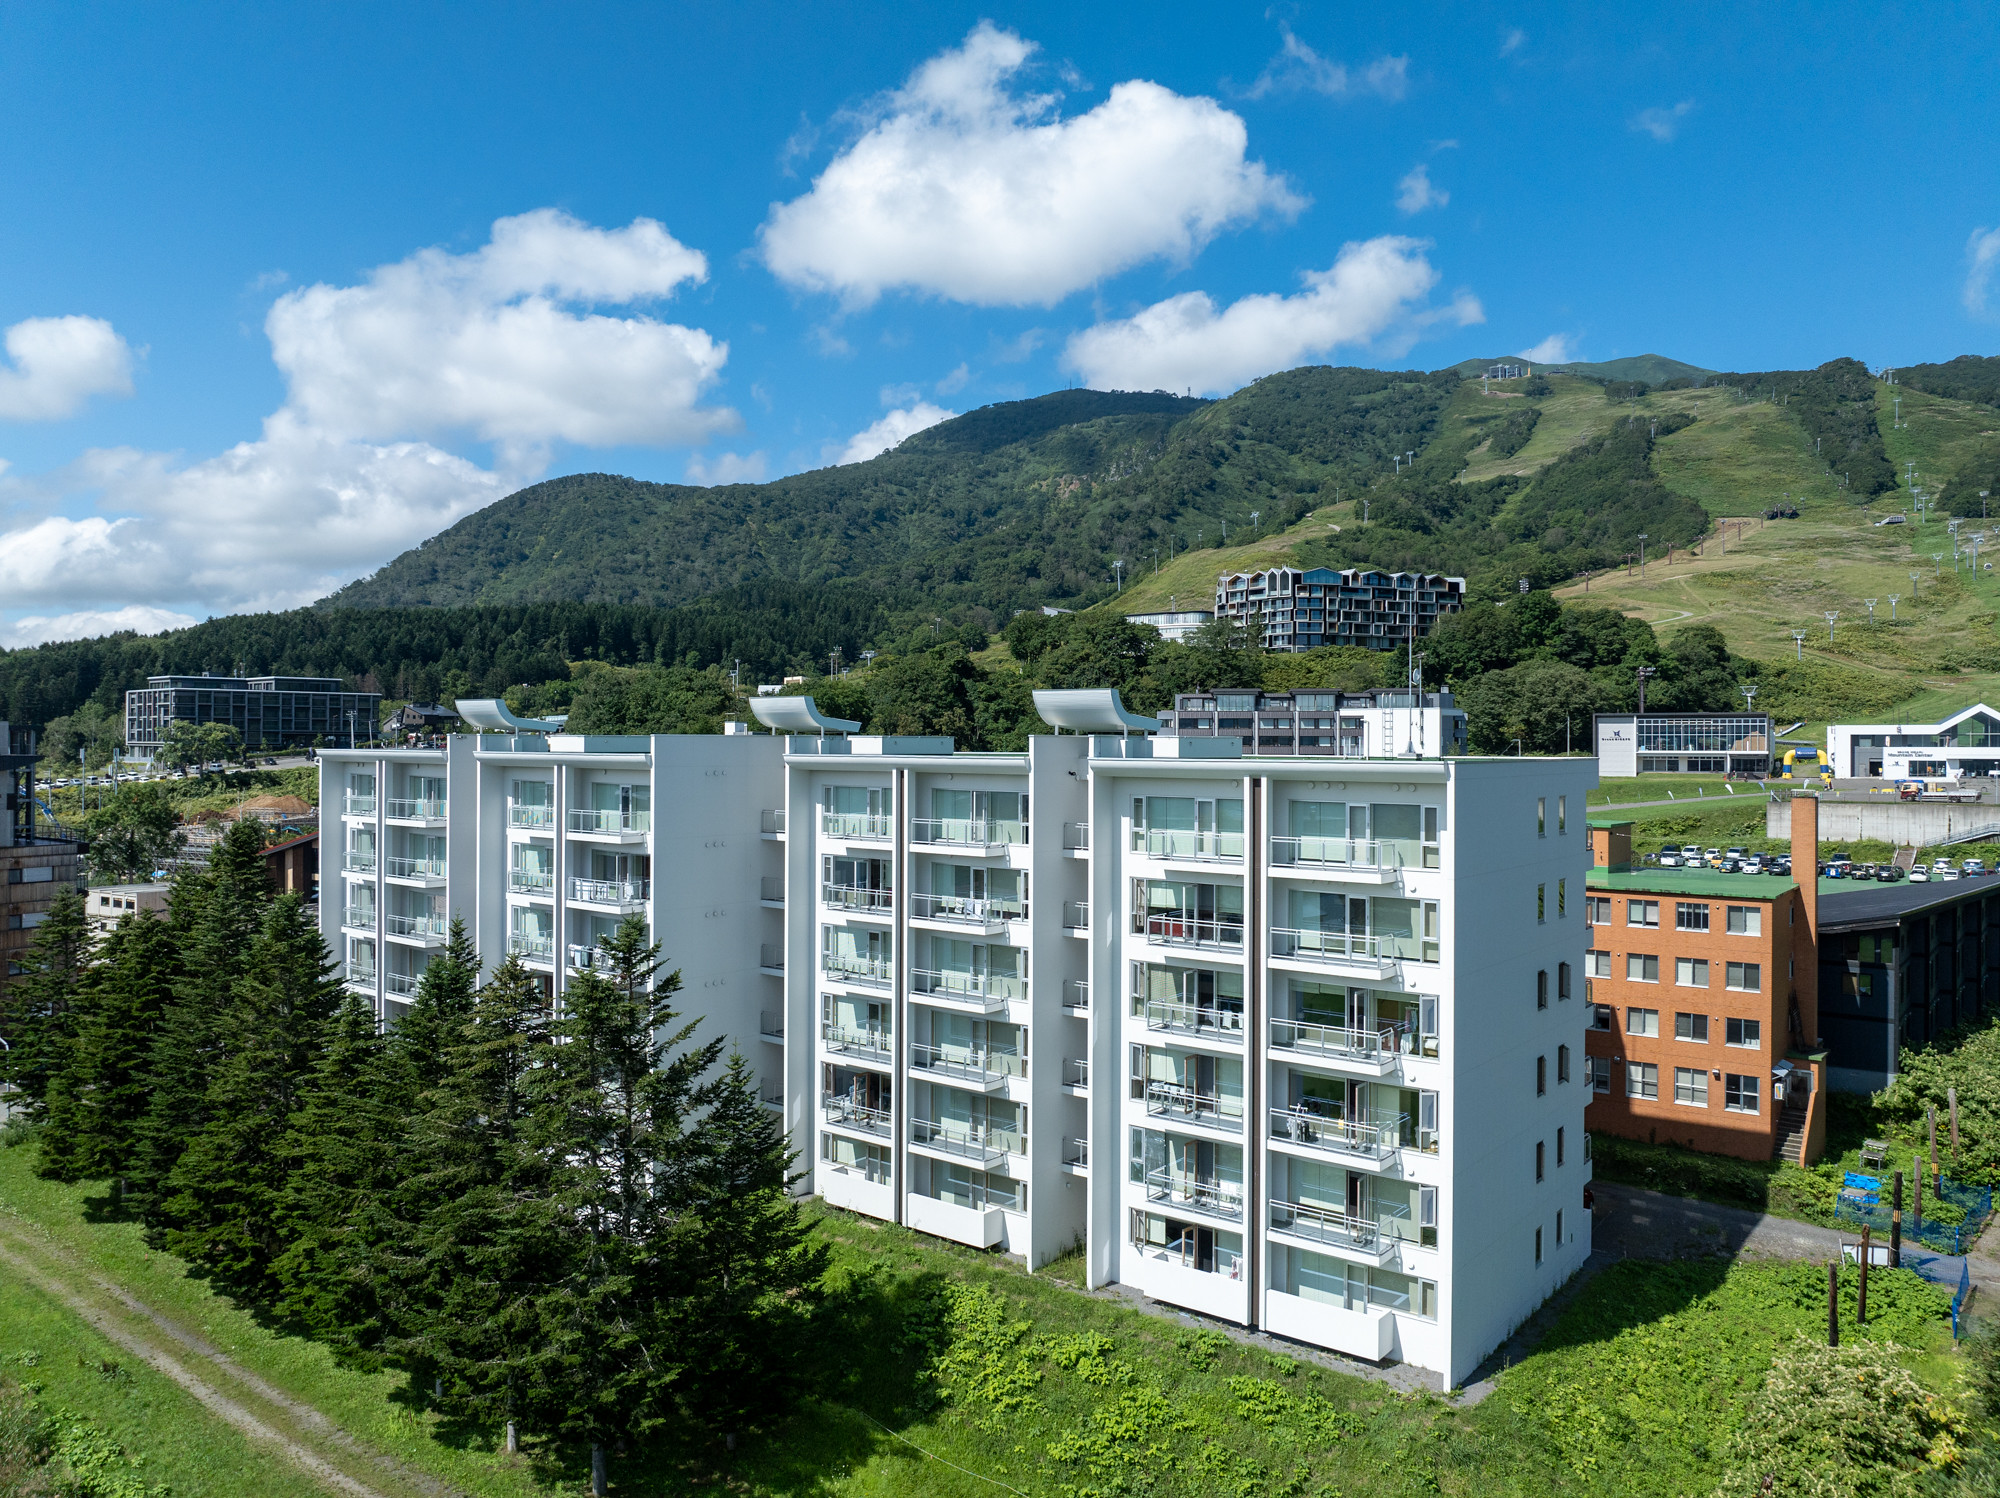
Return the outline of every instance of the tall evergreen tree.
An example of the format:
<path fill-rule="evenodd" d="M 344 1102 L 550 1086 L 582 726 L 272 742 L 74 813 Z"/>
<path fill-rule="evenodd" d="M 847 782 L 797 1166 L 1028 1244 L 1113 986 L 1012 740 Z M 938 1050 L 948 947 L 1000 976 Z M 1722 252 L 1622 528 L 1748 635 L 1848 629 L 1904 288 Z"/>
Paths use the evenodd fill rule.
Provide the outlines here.
<path fill-rule="evenodd" d="M 0 1084 L 15 1088 L 14 1106 L 36 1121 L 44 1115 L 50 1083 L 65 1064 L 75 1036 L 77 994 L 91 961 L 91 945 L 84 895 L 68 887 L 57 895 L 22 960 L 22 970 L 0 988 L 0 1036 L 7 1044 L 0 1052 Z"/>
<path fill-rule="evenodd" d="M 74 994 L 75 1041 L 49 1087 L 39 1173 L 65 1181 L 123 1176 L 132 1164 L 148 1096 L 146 1074 L 161 1020 L 171 1000 L 177 957 L 169 924 L 150 912 L 140 910 L 117 925 Z"/>
<path fill-rule="evenodd" d="M 270 1267 L 285 1246 L 279 1234 L 277 1207 L 285 1185 L 287 1128 L 314 1071 L 327 1026 L 343 994 L 323 940 L 297 892 L 282 895 L 270 910 L 248 956 L 248 971 L 238 981 L 224 1024 L 224 1054 L 209 1090 L 210 1120 L 188 1146 L 168 1178 L 163 1241 L 171 1251 L 207 1267 L 228 1282 L 258 1295 L 276 1290 Z"/>
<path fill-rule="evenodd" d="M 436 1085 L 445 1073 L 445 1053 L 459 1041 L 473 1010 L 480 966 L 477 952 L 460 916 L 452 917 L 445 946 L 427 963 L 408 1012 L 397 1022 L 394 1031 L 395 1046 L 410 1074 L 410 1083 L 418 1094 Z M 410 1100 L 413 1107 L 422 1107 L 414 1095 Z"/>

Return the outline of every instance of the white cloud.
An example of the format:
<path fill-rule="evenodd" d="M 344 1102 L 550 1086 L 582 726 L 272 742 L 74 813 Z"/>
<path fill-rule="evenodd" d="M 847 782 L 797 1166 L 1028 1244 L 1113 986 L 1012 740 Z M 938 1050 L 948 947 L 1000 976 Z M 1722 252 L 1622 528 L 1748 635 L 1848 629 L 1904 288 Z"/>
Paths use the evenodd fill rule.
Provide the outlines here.
<path fill-rule="evenodd" d="M 1566 364 L 1576 360 L 1578 351 L 1571 334 L 1559 332 L 1551 334 L 1530 348 L 1519 352 L 1517 357 L 1534 363 L 1549 364 Z"/>
<path fill-rule="evenodd" d="M 4 341 L 9 363 L 0 365 L 0 419 L 22 421 L 55 420 L 72 416 L 93 394 L 131 395 L 132 351 L 107 320 L 77 315 L 25 319 L 7 328 Z"/>
<path fill-rule="evenodd" d="M 1063 118 L 1054 96 L 1017 94 L 1010 86 L 1035 50 L 1034 44 L 982 21 L 959 47 L 929 60 L 889 97 L 863 136 L 830 163 L 803 197 L 773 206 L 759 233 L 763 258 L 774 274 L 794 287 L 838 294 L 848 306 L 867 306 L 888 290 L 901 288 L 979 305 L 1049 305 L 1116 272 L 1156 258 L 1186 262 L 1219 232 L 1268 211 L 1289 217 L 1304 206 L 1280 178 L 1245 157 L 1248 133 L 1241 118 L 1207 98 L 1182 96 L 1148 81 L 1115 84 L 1105 101 L 1085 114 Z"/>
<path fill-rule="evenodd" d="M 724 452 L 707 457 L 697 455 L 689 460 L 686 466 L 686 480 L 689 484 L 711 486 L 741 483 L 760 483 L 768 476 L 768 465 L 765 453 L 760 450 L 745 454 Z"/>
<path fill-rule="evenodd" d="M 24 616 L 0 625 L 0 647 L 17 648 L 55 641 L 87 639 L 128 631 L 146 635 L 189 626 L 201 622 L 197 617 L 161 608 L 137 605 L 109 610 L 84 611 L 53 616 Z"/>
<path fill-rule="evenodd" d="M 1485 320 L 1477 299 L 1463 291 L 1447 306 L 1430 308 L 1421 305 L 1439 279 L 1426 257 L 1427 242 L 1395 235 L 1344 245 L 1331 270 L 1303 274 L 1307 290 L 1291 296 L 1249 295 L 1221 310 L 1205 292 L 1191 292 L 1158 303 L 1127 319 L 1099 324 L 1070 338 L 1062 361 L 1094 388 L 1229 391 L 1265 374 L 1301 364 L 1340 345 L 1383 343 L 1393 352 L 1403 352 L 1425 328 L 1441 321 L 1467 325 Z"/>
<path fill-rule="evenodd" d="M 1449 193 L 1434 186 L 1429 178 L 1427 166 L 1420 162 L 1399 182 L 1396 205 L 1405 215 L 1413 215 L 1430 207 L 1445 207 L 1449 201 Z"/>
<path fill-rule="evenodd" d="M 844 447 L 837 444 L 830 445 L 822 454 L 835 466 L 865 461 L 894 448 L 911 435 L 954 417 L 959 413 L 919 401 L 905 409 L 893 410 L 848 440 Z"/>
<path fill-rule="evenodd" d="M 992 357 L 998 363 L 1016 363 L 1028 360 L 1047 340 L 1047 333 L 1041 328 L 1032 328 L 1023 332 L 1015 338 L 993 348 Z"/>
<path fill-rule="evenodd" d="M 1506 28 L 1503 33 L 1499 56 L 1505 57 L 1515 54 L 1525 46 L 1528 40 L 1527 32 L 1519 28 Z"/>
<path fill-rule="evenodd" d="M 1666 143 L 1675 140 L 1682 119 L 1694 109 L 1693 100 L 1684 100 L 1669 108 L 1655 107 L 1639 111 L 1628 122 L 1628 128 L 1649 134 L 1657 142 Z"/>
<path fill-rule="evenodd" d="M 1983 318 L 1989 314 L 1989 287 L 1996 265 L 2000 265 L 2000 228 L 1988 229 L 1975 229 L 1969 238 L 1967 246 L 1968 269 L 1962 295 L 1967 312 Z"/>
<path fill-rule="evenodd" d="M 1332 97 L 1372 95 L 1393 101 L 1402 99 L 1407 91 L 1408 56 L 1384 56 L 1357 70 L 1325 57 L 1297 38 L 1289 26 L 1281 22 L 1282 47 L 1249 90 L 1250 98 L 1260 98 L 1275 92 L 1311 91 Z"/>
<path fill-rule="evenodd" d="M 955 369 L 936 382 L 934 389 L 941 396 L 947 396 L 964 387 L 971 380 L 971 372 L 967 363 L 961 362 Z"/>

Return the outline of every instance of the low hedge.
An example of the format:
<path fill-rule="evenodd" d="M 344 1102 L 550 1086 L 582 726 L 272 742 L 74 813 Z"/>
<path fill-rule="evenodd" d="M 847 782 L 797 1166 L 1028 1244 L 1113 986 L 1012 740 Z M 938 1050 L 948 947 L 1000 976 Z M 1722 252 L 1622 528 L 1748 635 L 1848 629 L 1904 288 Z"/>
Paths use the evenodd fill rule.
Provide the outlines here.
<path fill-rule="evenodd" d="M 1651 1144 L 1598 1134 L 1592 1136 L 1594 1178 L 1830 1226 L 1839 1183 L 1817 1172 L 1785 1163 L 1751 1161 L 1705 1154 L 1674 1145 Z"/>

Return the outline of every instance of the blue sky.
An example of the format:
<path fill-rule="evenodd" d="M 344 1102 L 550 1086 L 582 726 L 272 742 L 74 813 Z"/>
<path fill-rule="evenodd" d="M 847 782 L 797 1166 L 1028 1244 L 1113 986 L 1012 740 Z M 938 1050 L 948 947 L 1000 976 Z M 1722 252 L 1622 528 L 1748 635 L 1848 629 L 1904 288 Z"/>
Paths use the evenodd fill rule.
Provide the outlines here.
<path fill-rule="evenodd" d="M 859 456 L 945 414 L 1077 383 L 1222 392 L 1307 361 L 1435 367 L 1469 356 L 1529 351 L 1589 360 L 1656 351 L 1720 369 L 1798 367 L 1847 353 L 1879 365 L 1996 351 L 2000 324 L 1996 18 L 1991 7 L 1051 6 L 418 6 L 11 7 L 0 22 L 0 191 L 0 643 L 307 602 L 527 481 L 588 469 L 688 482 L 777 475 Z"/>

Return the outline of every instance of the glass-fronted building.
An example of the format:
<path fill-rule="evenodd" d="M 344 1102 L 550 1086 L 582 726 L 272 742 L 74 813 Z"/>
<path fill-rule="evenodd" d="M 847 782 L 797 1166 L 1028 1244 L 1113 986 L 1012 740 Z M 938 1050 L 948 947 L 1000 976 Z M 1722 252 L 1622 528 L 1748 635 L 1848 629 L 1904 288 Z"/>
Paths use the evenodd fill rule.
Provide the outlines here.
<path fill-rule="evenodd" d="M 1597 714 L 1594 721 L 1601 776 L 1612 777 L 1651 773 L 1684 773 L 1764 776 L 1770 772 L 1774 744 L 1771 718 L 1767 713 L 1705 713 Z"/>
<path fill-rule="evenodd" d="M 129 755 L 149 759 L 156 754 L 169 727 L 176 722 L 229 724 L 240 732 L 245 748 L 253 751 L 365 742 L 373 738 L 382 700 L 379 693 L 351 691 L 340 678 L 269 676 L 231 678 L 202 675 L 149 677 L 146 687 L 126 693 L 125 741 Z"/>

